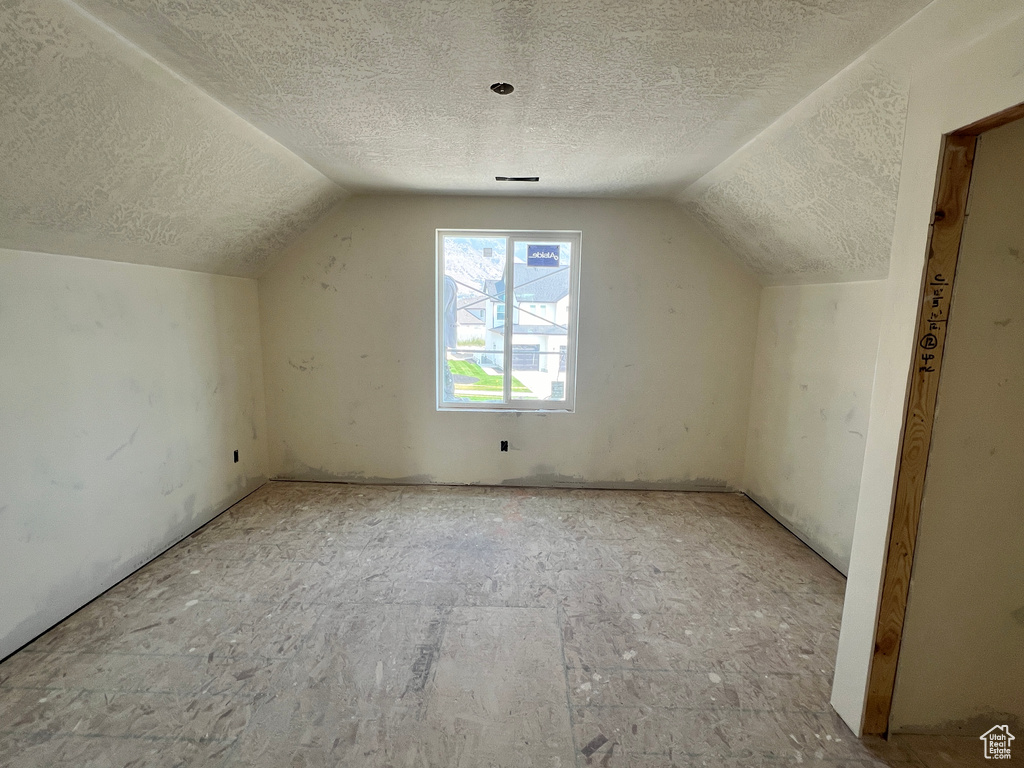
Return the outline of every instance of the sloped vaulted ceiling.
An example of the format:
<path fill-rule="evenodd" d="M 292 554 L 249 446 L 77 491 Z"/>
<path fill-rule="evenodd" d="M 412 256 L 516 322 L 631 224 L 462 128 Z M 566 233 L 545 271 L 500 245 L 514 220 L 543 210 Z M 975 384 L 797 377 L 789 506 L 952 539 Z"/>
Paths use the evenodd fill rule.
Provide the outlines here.
<path fill-rule="evenodd" d="M 541 175 L 541 184 L 523 191 L 530 195 L 664 195 L 700 177 L 928 1 L 920 0 L 362 0 L 78 0 L 85 7 L 349 189 L 495 194 L 494 175 Z M 510 81 L 517 91 L 501 98 L 487 89 L 494 81 Z"/>
<path fill-rule="evenodd" d="M 243 276 L 257 276 L 283 244 L 345 195 L 338 185 L 210 98 L 74 7 L 59 0 L 3 0 L 0 9 L 0 247 L 126 261 Z"/>
<path fill-rule="evenodd" d="M 908 102 L 912 77 L 928 77 L 933 59 L 952 54 L 948 47 L 978 38 L 1024 15 L 1021 0 L 935 0 L 773 123 L 749 143 L 677 195 L 676 199 L 731 247 L 738 257 L 766 284 L 810 283 L 887 277 L 900 178 Z"/>
<path fill-rule="evenodd" d="M 276 248 L 348 191 L 677 197 L 878 40 L 927 4 L 927 0 L 456 0 L 77 0 L 0 0 L 0 29 L 5 47 L 1 75 L 0 153 L 5 185 L 0 191 L 0 246 L 119 258 L 241 274 L 258 274 Z M 741 186 L 707 193 L 694 212 L 715 228 Z M 494 175 L 541 175 L 541 184 L 511 189 L 496 185 Z M 497 97 L 486 87 L 495 80 L 513 82 L 515 94 Z"/>
<path fill-rule="evenodd" d="M 910 83 L 909 69 L 872 56 L 834 79 L 741 150 L 684 191 L 678 200 L 718 235 L 765 284 L 885 278 L 887 274 L 901 165 L 904 124 Z"/>

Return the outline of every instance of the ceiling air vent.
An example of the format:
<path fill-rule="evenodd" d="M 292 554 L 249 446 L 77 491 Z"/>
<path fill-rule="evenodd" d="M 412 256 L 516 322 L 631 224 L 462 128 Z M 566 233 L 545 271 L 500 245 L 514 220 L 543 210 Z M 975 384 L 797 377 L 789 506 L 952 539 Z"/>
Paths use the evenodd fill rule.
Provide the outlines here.
<path fill-rule="evenodd" d="M 539 176 L 496 176 L 495 181 L 518 182 L 539 182 Z"/>

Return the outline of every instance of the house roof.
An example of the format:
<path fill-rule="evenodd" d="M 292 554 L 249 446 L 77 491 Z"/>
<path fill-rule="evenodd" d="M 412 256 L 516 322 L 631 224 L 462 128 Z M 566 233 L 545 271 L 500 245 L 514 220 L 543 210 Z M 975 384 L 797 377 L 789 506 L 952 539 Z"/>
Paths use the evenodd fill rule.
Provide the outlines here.
<path fill-rule="evenodd" d="M 559 301 L 569 293 L 569 268 L 565 267 L 554 269 L 547 267 L 524 267 L 516 264 L 515 273 L 515 280 L 517 284 L 515 291 L 516 300 L 521 303 L 538 302 L 550 303 Z"/>
<path fill-rule="evenodd" d="M 484 320 L 482 316 L 479 316 L 469 309 L 460 309 L 458 312 L 458 316 L 457 321 L 459 325 L 480 325 L 484 324 Z M 480 313 L 484 312 L 481 308 Z"/>
<path fill-rule="evenodd" d="M 515 279 L 518 286 L 515 291 L 515 298 L 518 303 L 555 303 L 569 294 L 569 271 L 568 267 L 554 269 L 550 267 L 527 267 L 516 264 Z M 485 284 L 484 291 L 493 296 L 503 295 L 505 280 L 487 280 Z"/>

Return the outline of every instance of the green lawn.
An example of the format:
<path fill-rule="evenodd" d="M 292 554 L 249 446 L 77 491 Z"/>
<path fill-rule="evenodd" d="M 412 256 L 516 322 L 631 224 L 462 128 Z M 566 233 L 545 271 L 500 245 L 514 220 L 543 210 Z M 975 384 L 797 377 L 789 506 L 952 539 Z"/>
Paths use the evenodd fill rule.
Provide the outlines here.
<path fill-rule="evenodd" d="M 452 374 L 477 378 L 478 381 L 470 383 L 456 383 L 455 389 L 460 392 L 478 392 L 485 393 L 492 392 L 500 395 L 503 390 L 503 381 L 501 375 L 489 375 L 476 363 L 463 360 L 449 360 L 448 365 Z M 530 391 L 526 386 L 513 377 L 512 382 L 512 388 L 513 392 L 529 393 Z M 470 395 L 468 399 L 490 399 L 477 397 Z"/>

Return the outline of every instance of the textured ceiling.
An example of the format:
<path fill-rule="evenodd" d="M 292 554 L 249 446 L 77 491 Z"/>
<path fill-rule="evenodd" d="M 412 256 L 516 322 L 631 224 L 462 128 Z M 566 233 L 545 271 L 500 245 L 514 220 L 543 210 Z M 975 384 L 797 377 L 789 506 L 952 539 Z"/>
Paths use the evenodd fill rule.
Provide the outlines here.
<path fill-rule="evenodd" d="M 912 78 L 929 77 L 934 61 L 1024 15 L 1022 0 L 937 0 L 875 45 L 860 58 L 675 198 L 718 235 L 766 285 L 885 278 L 888 272 L 901 169 L 907 108 Z"/>
<path fill-rule="evenodd" d="M 927 0 L 578 0 L 423 0 L 415 3 L 390 0 L 79 0 L 81 4 L 138 45 L 348 189 L 484 193 L 511 191 L 492 180 L 495 175 L 542 175 L 541 184 L 513 187 L 516 193 L 580 195 L 665 195 L 694 182 L 922 6 Z M 512 82 L 517 90 L 509 97 L 494 96 L 486 87 L 498 79 Z"/>
<path fill-rule="evenodd" d="M 765 283 L 884 277 L 898 182 L 910 56 L 903 50 L 916 24 L 927 43 L 942 29 L 943 7 L 963 5 L 959 0 L 938 0 L 888 37 L 884 36 L 929 3 L 925 0 L 428 0 L 76 0 L 0 0 L 0 246 L 258 277 L 286 243 L 351 191 L 673 197 L 711 228 Z M 539 175 L 536 185 L 500 185 L 494 175 Z M 515 94 L 499 97 L 486 87 L 499 79 L 516 84 Z M 1008 8 L 1017 0 L 986 0 Z"/>
<path fill-rule="evenodd" d="M 678 199 L 705 224 L 765 283 L 817 282 L 883 278 L 887 276 L 901 165 L 904 126 L 910 82 L 909 69 L 869 57 L 830 82 L 757 139 L 686 190 Z"/>
<path fill-rule="evenodd" d="M 244 276 L 257 276 L 282 246 L 345 195 L 342 189 L 290 152 L 69 4 L 56 0 L 0 0 L 0 248 L 102 258 Z"/>

